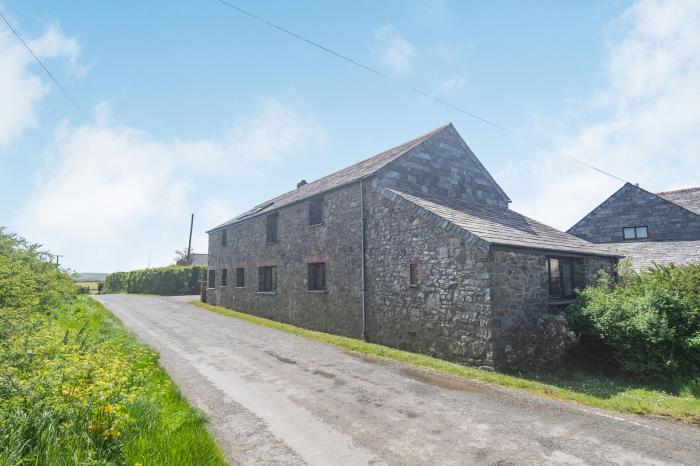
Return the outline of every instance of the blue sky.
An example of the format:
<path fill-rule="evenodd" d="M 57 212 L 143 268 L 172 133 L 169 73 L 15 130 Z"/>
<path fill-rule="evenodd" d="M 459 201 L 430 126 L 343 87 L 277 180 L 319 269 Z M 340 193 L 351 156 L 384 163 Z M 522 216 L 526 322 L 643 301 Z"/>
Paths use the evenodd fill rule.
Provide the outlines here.
<path fill-rule="evenodd" d="M 169 263 L 175 250 L 186 244 L 189 212 L 195 212 L 195 251 L 206 251 L 206 229 L 261 201 L 293 188 L 299 179 L 313 180 L 451 121 L 511 198 L 515 210 L 565 230 L 622 184 L 531 145 L 363 71 L 256 22 L 215 1 L 93 2 L 25 2 L 5 0 L 0 7 L 88 114 L 77 111 L 0 23 L 0 224 L 65 256 L 64 264 L 80 271 L 114 271 Z M 700 185 L 700 9 L 697 2 L 472 2 L 426 1 L 294 2 L 237 0 L 241 6 L 390 75 L 556 149 L 596 165 L 652 191 Z"/>

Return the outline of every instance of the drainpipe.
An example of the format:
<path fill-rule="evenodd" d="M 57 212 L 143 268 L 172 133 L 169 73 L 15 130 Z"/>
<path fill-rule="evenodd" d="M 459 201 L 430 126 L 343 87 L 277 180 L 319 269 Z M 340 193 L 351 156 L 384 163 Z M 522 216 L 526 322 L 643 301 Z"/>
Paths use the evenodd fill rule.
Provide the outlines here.
<path fill-rule="evenodd" d="M 360 191 L 361 219 L 361 257 L 362 295 L 362 336 L 363 340 L 367 341 L 366 310 L 366 286 L 365 263 L 365 230 L 364 199 L 364 190 L 362 177 L 359 181 Z"/>

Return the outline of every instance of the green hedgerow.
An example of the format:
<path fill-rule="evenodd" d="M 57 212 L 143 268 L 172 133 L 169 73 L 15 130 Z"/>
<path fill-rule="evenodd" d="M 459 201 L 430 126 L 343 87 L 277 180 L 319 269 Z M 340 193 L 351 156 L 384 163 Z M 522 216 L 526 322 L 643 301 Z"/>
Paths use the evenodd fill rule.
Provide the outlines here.
<path fill-rule="evenodd" d="M 203 266 L 170 266 L 157 268 L 138 270 L 127 272 L 116 272 L 108 275 L 105 280 L 105 284 L 102 293 L 127 293 L 173 295 L 199 294 L 202 281 L 206 280 L 207 268 Z"/>
<path fill-rule="evenodd" d="M 585 330 L 594 334 L 611 348 L 621 368 L 631 375 L 646 379 L 659 378 L 681 380 L 700 374 L 700 264 L 683 266 L 659 266 L 637 273 L 627 268 L 622 268 L 617 284 L 606 274 L 598 275 L 596 284 L 580 292 L 573 312 L 583 320 Z"/>

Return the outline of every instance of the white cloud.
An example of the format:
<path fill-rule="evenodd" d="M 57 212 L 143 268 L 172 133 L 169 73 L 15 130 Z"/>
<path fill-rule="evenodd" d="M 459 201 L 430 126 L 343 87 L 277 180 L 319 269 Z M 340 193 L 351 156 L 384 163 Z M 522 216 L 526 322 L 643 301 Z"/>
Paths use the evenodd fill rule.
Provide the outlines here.
<path fill-rule="evenodd" d="M 436 92 L 451 92 L 456 91 L 461 89 L 465 86 L 467 82 L 467 78 L 466 74 L 463 74 L 455 76 L 446 78 L 441 82 L 437 85 Z"/>
<path fill-rule="evenodd" d="M 68 256 L 83 268 L 99 268 L 100 264 L 114 264 L 119 267 L 127 267 L 137 263 L 145 267 L 149 253 L 153 264 L 164 264 L 172 259 L 173 251 L 185 243 L 190 211 L 195 212 L 198 225 L 214 226 L 232 212 L 231 205 L 223 199 L 209 197 L 248 171 L 250 165 L 271 165 L 324 145 L 326 133 L 312 118 L 293 107 L 271 99 L 262 103 L 254 113 L 233 126 L 222 138 L 196 141 L 160 141 L 137 129 L 110 122 L 103 108 L 95 122 L 79 126 L 61 125 L 56 132 L 54 143 L 47 149 L 45 166 L 37 175 L 37 186 L 16 222 L 24 235 Z M 202 238 L 198 236 L 196 246 L 202 250 Z"/>
<path fill-rule="evenodd" d="M 389 71 L 394 74 L 403 74 L 411 69 L 416 55 L 416 48 L 410 43 L 390 24 L 386 24 L 375 31 L 374 37 L 376 42 L 374 53 L 380 64 Z"/>
<path fill-rule="evenodd" d="M 36 125 L 36 105 L 50 90 L 49 84 L 32 71 L 35 62 L 29 53 L 6 27 L 0 27 L 0 97 L 0 147 L 7 145 L 18 137 L 26 130 Z M 67 61 L 76 74 L 83 74 L 85 70 L 78 63 L 80 47 L 76 40 L 65 36 L 57 25 L 51 25 L 38 37 L 26 39 L 34 51 L 40 58 L 59 58 Z"/>
<path fill-rule="evenodd" d="M 665 2 L 644 0 L 630 7 L 613 24 L 606 63 L 607 79 L 602 89 L 585 99 L 580 107 L 567 113 L 576 113 L 581 122 L 573 131 L 559 131 L 553 144 L 560 151 L 607 170 L 631 182 L 639 182 L 641 187 L 652 190 L 700 185 L 700 2 L 673 1 Z M 550 154 L 540 154 L 531 160 L 512 164 L 502 174 L 505 180 L 519 185 L 513 208 L 565 230 L 623 184 L 574 163 Z M 563 126 L 560 121 L 549 126 L 557 131 Z"/>

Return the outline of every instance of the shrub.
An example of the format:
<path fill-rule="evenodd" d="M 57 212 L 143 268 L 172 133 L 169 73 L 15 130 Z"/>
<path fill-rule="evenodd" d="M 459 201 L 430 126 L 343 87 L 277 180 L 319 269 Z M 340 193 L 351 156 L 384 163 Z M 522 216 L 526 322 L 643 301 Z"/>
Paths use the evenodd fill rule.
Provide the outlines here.
<path fill-rule="evenodd" d="M 206 279 L 207 268 L 203 266 L 170 266 L 166 267 L 138 270 L 127 272 L 118 272 L 110 274 L 106 277 L 102 293 L 137 293 L 167 295 L 200 294 L 200 283 Z"/>
<path fill-rule="evenodd" d="M 534 318 L 526 316 L 521 316 L 508 325 L 506 332 L 510 339 L 510 343 L 505 348 L 506 361 L 509 369 L 518 372 L 539 372 L 560 369 L 569 350 L 577 344 L 578 337 L 571 329 L 565 317 L 561 315 L 545 314 Z"/>
<path fill-rule="evenodd" d="M 646 379 L 663 378 L 679 380 L 688 378 L 700 372 L 700 264 L 684 266 L 658 266 L 638 274 L 627 268 L 620 271 L 620 278 L 617 284 L 605 274 L 598 275 L 595 285 L 580 292 L 572 311 L 583 321 L 583 328 L 611 347 L 617 361 L 622 369 L 631 375 Z"/>

